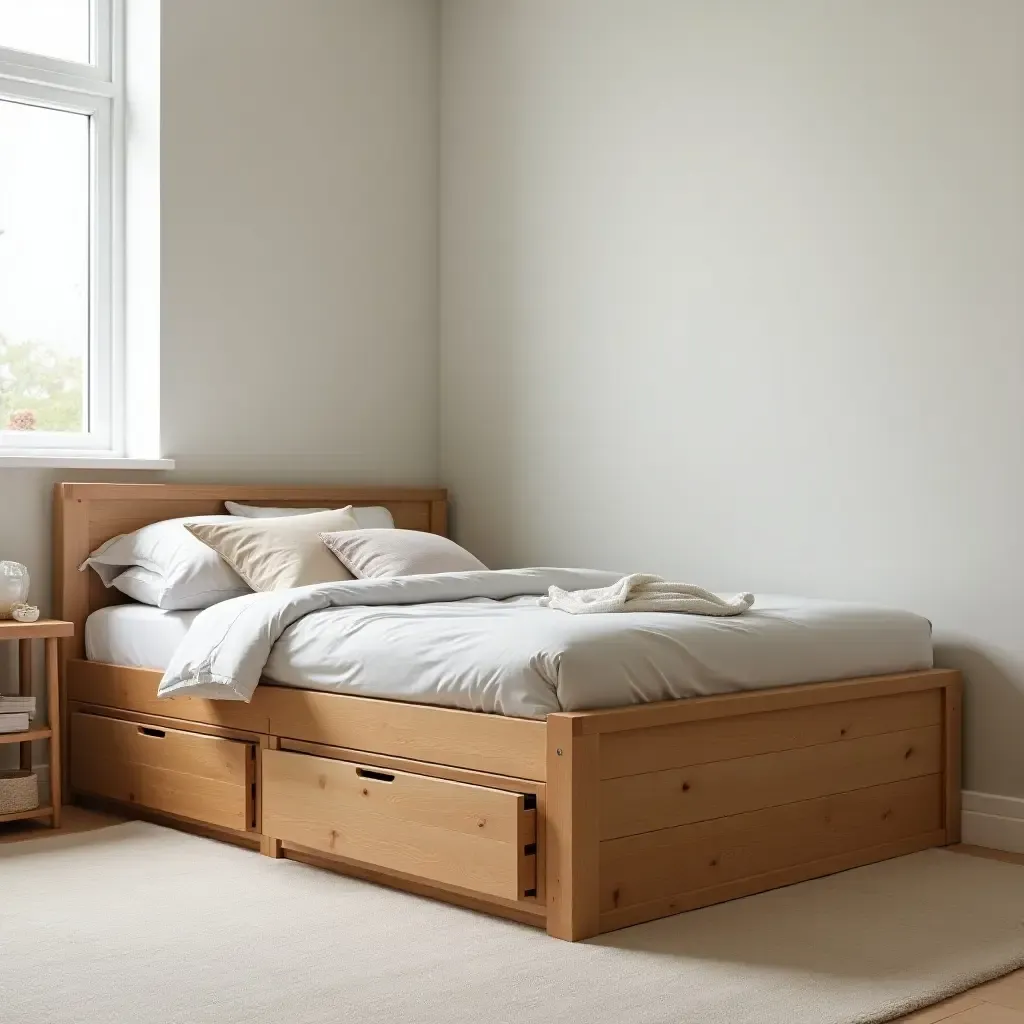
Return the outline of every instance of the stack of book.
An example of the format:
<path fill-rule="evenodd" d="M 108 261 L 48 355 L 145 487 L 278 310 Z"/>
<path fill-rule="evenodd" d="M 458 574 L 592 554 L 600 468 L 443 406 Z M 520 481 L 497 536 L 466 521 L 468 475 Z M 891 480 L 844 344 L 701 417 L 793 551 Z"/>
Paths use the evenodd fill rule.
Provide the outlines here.
<path fill-rule="evenodd" d="M 29 729 L 30 720 L 34 717 L 36 704 L 35 697 L 9 696 L 0 696 L 0 734 L 4 734 L 25 731 Z"/>

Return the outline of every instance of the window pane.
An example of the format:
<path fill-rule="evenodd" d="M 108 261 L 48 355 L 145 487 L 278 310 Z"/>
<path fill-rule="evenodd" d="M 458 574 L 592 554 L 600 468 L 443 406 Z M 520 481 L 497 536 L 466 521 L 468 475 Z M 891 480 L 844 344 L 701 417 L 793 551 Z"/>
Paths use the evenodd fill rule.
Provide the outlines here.
<path fill-rule="evenodd" d="M 0 430 L 79 432 L 87 429 L 87 374 L 89 347 L 90 124 L 88 116 L 0 100 Z"/>
<path fill-rule="evenodd" d="M 90 63 L 91 19 L 90 0 L 0 0 L 0 47 L 12 49 L 53 58 L 82 63 Z"/>

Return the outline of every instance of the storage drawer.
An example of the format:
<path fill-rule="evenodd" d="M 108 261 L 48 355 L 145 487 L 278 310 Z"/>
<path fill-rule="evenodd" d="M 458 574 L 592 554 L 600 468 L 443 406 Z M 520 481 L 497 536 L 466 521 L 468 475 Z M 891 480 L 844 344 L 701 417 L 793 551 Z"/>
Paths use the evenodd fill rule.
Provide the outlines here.
<path fill-rule="evenodd" d="M 152 727 L 78 711 L 71 716 L 70 755 L 71 784 L 74 790 L 240 831 L 254 828 L 255 747 L 253 743 L 170 729 Z"/>
<path fill-rule="evenodd" d="M 465 889 L 516 900 L 536 894 L 536 813 L 534 797 L 430 777 L 285 751 L 266 750 L 262 757 L 262 821 L 264 834 L 312 849 Z"/>

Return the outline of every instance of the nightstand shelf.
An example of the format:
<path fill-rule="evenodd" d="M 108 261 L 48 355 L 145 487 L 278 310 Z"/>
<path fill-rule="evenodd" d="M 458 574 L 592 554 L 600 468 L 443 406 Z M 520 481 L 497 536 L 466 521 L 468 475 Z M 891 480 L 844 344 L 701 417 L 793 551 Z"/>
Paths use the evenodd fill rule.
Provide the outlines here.
<path fill-rule="evenodd" d="M 17 732 L 0 734 L 0 745 L 15 743 L 28 743 L 36 741 L 47 740 L 52 737 L 52 731 L 48 728 L 40 728 Z"/>
<path fill-rule="evenodd" d="M 3 619 L 0 623 L 0 640 L 18 641 L 19 655 L 19 695 L 30 696 L 33 691 L 33 640 L 43 640 L 45 651 L 46 705 L 48 725 L 21 732 L 0 734 L 0 745 L 20 744 L 20 769 L 32 770 L 32 743 L 38 741 L 49 742 L 50 797 L 47 805 L 24 811 L 0 815 L 0 823 L 24 820 L 49 819 L 53 828 L 59 828 L 61 812 L 61 763 L 59 674 L 60 670 L 59 646 L 60 638 L 71 637 L 75 631 L 73 623 L 57 620 L 40 620 L 30 624 Z"/>
<path fill-rule="evenodd" d="M 28 820 L 52 817 L 53 811 L 52 806 L 40 806 L 40 807 L 29 810 L 0 815 L 0 824 L 23 820 Z"/>

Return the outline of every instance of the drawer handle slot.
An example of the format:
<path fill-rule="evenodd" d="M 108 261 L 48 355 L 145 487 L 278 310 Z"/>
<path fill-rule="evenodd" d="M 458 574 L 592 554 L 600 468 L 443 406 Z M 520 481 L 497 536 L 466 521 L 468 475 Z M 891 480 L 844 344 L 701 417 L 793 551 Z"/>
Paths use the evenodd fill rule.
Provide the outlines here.
<path fill-rule="evenodd" d="M 138 726 L 138 733 L 145 736 L 157 738 L 166 738 L 166 733 L 164 730 L 142 726 Z"/>
<path fill-rule="evenodd" d="M 392 783 L 396 775 L 357 767 L 356 771 L 357 776 L 368 779 L 388 783 Z"/>

